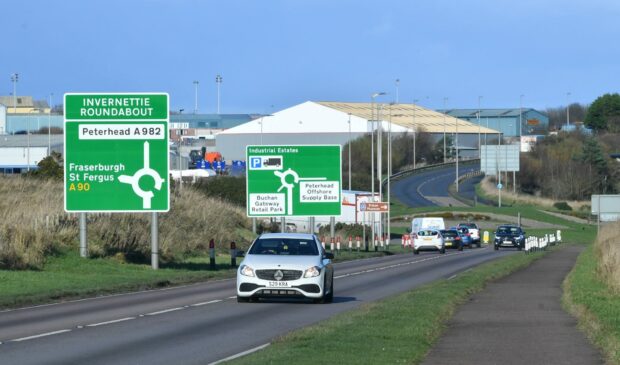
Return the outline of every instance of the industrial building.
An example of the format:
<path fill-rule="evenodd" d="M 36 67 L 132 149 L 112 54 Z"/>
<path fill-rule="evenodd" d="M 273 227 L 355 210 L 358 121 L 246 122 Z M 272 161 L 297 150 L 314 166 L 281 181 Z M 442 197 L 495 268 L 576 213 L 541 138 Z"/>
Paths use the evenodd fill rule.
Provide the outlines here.
<path fill-rule="evenodd" d="M 457 109 L 439 110 L 439 112 L 464 120 L 477 125 L 479 122 L 483 127 L 487 127 L 498 131 L 508 138 L 523 136 L 542 136 L 548 134 L 549 118 L 541 112 L 531 108 L 514 108 L 512 109 Z"/>
<path fill-rule="evenodd" d="M 402 133 L 423 132 L 430 133 L 435 140 L 443 138 L 444 134 L 459 133 L 459 150 L 478 150 L 479 135 L 491 134 L 498 135 L 497 130 L 478 125 L 413 104 L 385 104 L 334 102 L 318 102 L 308 101 L 266 116 L 260 117 L 241 125 L 220 132 L 216 137 L 216 149 L 229 160 L 244 160 L 246 145 L 319 144 L 344 144 L 381 127 L 384 132 L 391 129 L 392 133 Z"/>
<path fill-rule="evenodd" d="M 35 135 L 21 134 L 19 135 L 4 135 L 0 136 L 0 173 L 7 174 L 11 174 L 24 172 L 38 168 L 38 163 L 53 151 L 60 153 L 64 153 L 63 149 L 64 135 L 45 135 L 39 134 Z"/>

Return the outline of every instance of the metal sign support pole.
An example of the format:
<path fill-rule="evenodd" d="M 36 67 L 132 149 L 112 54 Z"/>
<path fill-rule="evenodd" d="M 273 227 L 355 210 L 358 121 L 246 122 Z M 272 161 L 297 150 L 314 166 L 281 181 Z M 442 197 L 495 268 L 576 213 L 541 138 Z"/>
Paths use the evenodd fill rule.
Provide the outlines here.
<path fill-rule="evenodd" d="M 257 222 L 255 217 L 253 217 L 252 220 L 252 231 L 255 235 L 257 232 Z"/>
<path fill-rule="evenodd" d="M 82 212 L 79 214 L 80 236 L 80 256 L 84 258 L 88 257 L 87 234 L 87 230 L 86 213 Z"/>
<path fill-rule="evenodd" d="M 330 235 L 332 239 L 335 235 L 335 217 L 331 216 L 333 217 L 330 217 Z"/>
<path fill-rule="evenodd" d="M 157 212 L 152 212 L 151 215 L 151 265 L 154 270 L 156 270 L 159 268 L 159 264 L 158 231 L 158 217 Z"/>
<path fill-rule="evenodd" d="M 286 233 L 286 219 L 285 217 L 281 217 L 281 231 L 282 233 Z"/>

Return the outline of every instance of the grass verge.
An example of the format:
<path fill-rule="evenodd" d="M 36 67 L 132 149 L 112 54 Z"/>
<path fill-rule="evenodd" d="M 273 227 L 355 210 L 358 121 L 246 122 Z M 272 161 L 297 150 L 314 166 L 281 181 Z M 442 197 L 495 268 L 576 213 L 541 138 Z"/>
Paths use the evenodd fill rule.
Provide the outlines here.
<path fill-rule="evenodd" d="M 483 289 L 488 282 L 500 278 L 528 265 L 545 253 L 536 253 L 528 255 L 513 255 L 485 264 L 458 276 L 453 280 L 445 280 L 426 285 L 420 288 L 382 301 L 366 304 L 355 310 L 341 314 L 329 320 L 310 327 L 295 331 L 276 340 L 267 348 L 254 354 L 235 360 L 230 364 L 306 364 L 329 363 L 364 364 L 407 363 L 419 363 L 444 330 L 446 321 L 451 317 L 457 306 L 465 301 L 470 295 Z"/>
<path fill-rule="evenodd" d="M 158 288 L 217 279 L 233 278 L 237 271 L 230 266 L 230 256 L 225 254 L 216 256 L 216 270 L 209 268 L 209 258 L 204 256 L 189 258 L 181 262 L 161 264 L 159 270 L 153 270 L 149 264 L 128 263 L 112 258 L 97 258 L 85 259 L 80 257 L 75 249 L 67 249 L 47 259 L 41 270 L 0 270 L 0 308 L 9 308 L 111 294 Z M 403 253 L 401 245 L 391 245 L 389 251 L 369 252 L 360 252 L 344 250 L 336 254 L 334 261 L 338 262 Z M 242 261 L 238 258 L 237 263 Z"/>
<path fill-rule="evenodd" d="M 609 364 L 620 364 L 620 294 L 612 290 L 597 274 L 597 258 L 595 254 L 594 246 L 591 245 L 580 255 L 575 266 L 564 282 L 564 293 L 563 302 L 566 309 L 578 319 L 580 329 L 586 333 L 591 342 L 601 349 Z"/>

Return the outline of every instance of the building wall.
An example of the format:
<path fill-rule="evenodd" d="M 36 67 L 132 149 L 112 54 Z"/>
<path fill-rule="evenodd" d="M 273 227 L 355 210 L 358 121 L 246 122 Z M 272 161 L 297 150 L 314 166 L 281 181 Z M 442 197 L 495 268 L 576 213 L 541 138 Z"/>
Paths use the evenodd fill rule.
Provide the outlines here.
<path fill-rule="evenodd" d="M 6 119 L 6 134 L 13 134 L 19 132 L 24 132 L 29 129 L 32 132 L 38 131 L 40 128 L 48 126 L 48 120 L 51 127 L 55 127 L 64 128 L 64 115 L 53 115 L 49 116 L 45 114 L 14 115 L 8 114 Z"/>
<path fill-rule="evenodd" d="M 247 145 L 283 145 L 306 144 L 336 144 L 345 145 L 349 140 L 349 133 L 310 133 L 288 134 L 271 134 L 263 133 L 261 142 L 261 134 L 220 134 L 216 136 L 216 145 L 215 150 L 221 153 L 226 160 L 245 160 L 245 150 Z M 459 134 L 459 139 L 458 143 L 460 147 L 478 147 L 478 134 Z M 431 134 L 431 138 L 435 143 L 443 139 L 443 133 L 438 134 Z M 367 134 L 365 133 L 351 133 L 351 141 Z M 477 151 L 463 151 L 463 154 L 468 156 L 477 155 Z M 484 133 L 480 138 L 484 145 Z M 494 138 L 495 135 L 489 135 L 488 139 Z"/>

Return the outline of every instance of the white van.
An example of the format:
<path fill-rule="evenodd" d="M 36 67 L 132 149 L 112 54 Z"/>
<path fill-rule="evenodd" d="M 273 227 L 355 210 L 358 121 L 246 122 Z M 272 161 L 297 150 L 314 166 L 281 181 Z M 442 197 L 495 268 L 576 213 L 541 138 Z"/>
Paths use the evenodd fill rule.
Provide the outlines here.
<path fill-rule="evenodd" d="M 422 230 L 445 230 L 445 225 L 443 217 L 423 217 L 421 218 L 413 218 L 411 228 L 411 233 L 415 234 Z"/>

